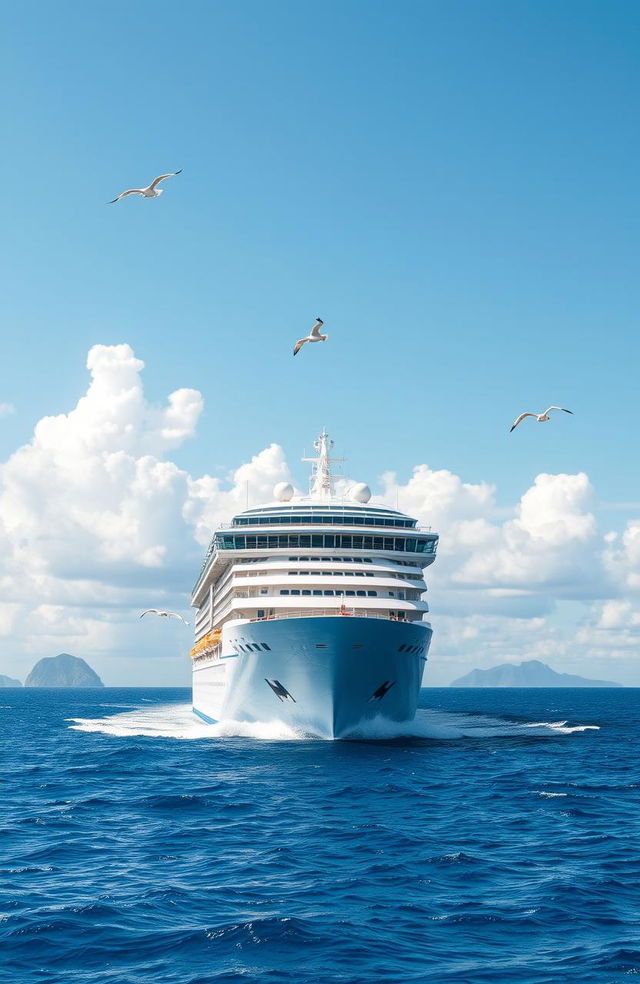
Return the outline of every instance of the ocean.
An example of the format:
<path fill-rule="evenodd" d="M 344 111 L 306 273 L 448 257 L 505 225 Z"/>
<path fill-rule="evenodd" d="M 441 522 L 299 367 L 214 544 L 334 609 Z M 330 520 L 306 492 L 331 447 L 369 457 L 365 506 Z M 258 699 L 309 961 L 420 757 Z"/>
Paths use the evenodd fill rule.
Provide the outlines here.
<path fill-rule="evenodd" d="M 424 690 L 416 722 L 408 728 L 373 728 L 357 742 L 326 742 L 294 734 L 278 720 L 255 725 L 206 725 L 191 716 L 188 690 L 105 689 L 101 690 L 0 690 L 0 978 L 12 984 L 289 984 L 365 984 L 413 982 L 553 984 L 622 981 L 640 973 L 640 863 L 639 690 Z"/>

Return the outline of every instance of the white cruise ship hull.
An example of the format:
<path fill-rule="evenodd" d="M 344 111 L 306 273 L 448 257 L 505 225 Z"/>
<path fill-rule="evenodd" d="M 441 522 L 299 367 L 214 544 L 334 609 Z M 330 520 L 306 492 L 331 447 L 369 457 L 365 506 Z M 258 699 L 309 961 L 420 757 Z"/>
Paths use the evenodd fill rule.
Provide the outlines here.
<path fill-rule="evenodd" d="M 396 722 L 410 722 L 415 716 L 432 630 L 428 623 L 338 615 L 234 622 L 224 626 L 220 658 L 194 662 L 193 673 L 193 710 L 211 724 L 221 720 L 256 721 L 283 720 L 294 728 L 327 738 L 344 738 L 374 717 Z"/>

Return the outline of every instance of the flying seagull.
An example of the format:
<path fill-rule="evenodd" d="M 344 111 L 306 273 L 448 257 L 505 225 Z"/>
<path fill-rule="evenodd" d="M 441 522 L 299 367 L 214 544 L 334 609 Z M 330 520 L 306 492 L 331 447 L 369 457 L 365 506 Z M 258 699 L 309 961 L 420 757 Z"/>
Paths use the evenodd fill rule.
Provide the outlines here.
<path fill-rule="evenodd" d="M 297 341 L 294 348 L 293 353 L 294 357 L 298 353 L 304 344 L 308 342 L 315 342 L 326 341 L 329 335 L 320 333 L 320 329 L 324 324 L 323 320 L 318 317 L 309 335 Z"/>
<path fill-rule="evenodd" d="M 155 609 L 154 608 L 143 611 L 139 617 L 141 618 L 148 614 L 154 614 L 160 617 L 174 618 L 180 620 L 187 626 L 190 624 L 179 614 L 174 612 Z"/>
<path fill-rule="evenodd" d="M 157 176 L 147 188 L 130 189 L 123 192 L 107 204 L 114 203 L 127 196 L 137 194 L 141 195 L 146 198 L 153 198 L 158 197 L 163 193 L 163 189 L 158 188 L 159 183 L 167 178 L 183 173 L 181 168 L 179 171 Z"/>
<path fill-rule="evenodd" d="M 564 408 L 552 406 L 543 412 L 545 413 L 526 412 L 517 417 L 510 429 L 510 433 L 516 428 L 521 421 L 527 417 L 534 417 L 539 422 L 545 422 L 550 420 L 550 412 L 555 410 L 565 412 L 571 414 L 574 412 Z"/>

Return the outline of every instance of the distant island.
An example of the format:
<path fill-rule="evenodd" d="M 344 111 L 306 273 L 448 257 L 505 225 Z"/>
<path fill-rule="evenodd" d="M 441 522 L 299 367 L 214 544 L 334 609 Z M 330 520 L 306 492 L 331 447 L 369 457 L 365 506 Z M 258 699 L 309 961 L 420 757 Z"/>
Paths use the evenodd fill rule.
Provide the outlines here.
<path fill-rule="evenodd" d="M 61 687 L 92 688 L 104 686 L 100 678 L 90 666 L 82 659 L 63 652 L 55 657 L 47 657 L 40 660 L 32 669 L 25 682 L 25 687 Z"/>
<path fill-rule="evenodd" d="M 5 688 L 22 687 L 22 683 L 19 680 L 0 674 L 0 688 Z"/>
<path fill-rule="evenodd" d="M 450 687 L 486 687 L 505 688 L 509 687 L 550 688 L 604 687 L 609 688 L 623 686 L 620 684 L 609 681 L 587 679 L 580 676 L 557 672 L 542 662 L 535 660 L 531 660 L 515 664 L 505 663 L 486 670 L 477 669 L 451 683 Z"/>

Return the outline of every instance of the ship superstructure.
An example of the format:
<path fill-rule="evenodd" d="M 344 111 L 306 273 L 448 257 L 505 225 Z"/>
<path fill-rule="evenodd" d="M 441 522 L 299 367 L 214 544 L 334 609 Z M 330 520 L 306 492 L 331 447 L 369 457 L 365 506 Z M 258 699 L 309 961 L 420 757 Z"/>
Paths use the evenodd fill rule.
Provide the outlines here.
<path fill-rule="evenodd" d="M 344 496 L 336 494 L 331 469 L 331 442 L 325 430 L 315 443 L 312 479 L 308 496 L 297 496 L 289 483 L 278 484 L 272 503 L 244 511 L 214 533 L 191 602 L 197 608 L 193 654 L 193 709 L 208 722 L 224 719 L 262 721 L 280 717 L 296 727 L 329 737 L 343 737 L 376 715 L 399 721 L 413 719 L 432 632 L 426 617 L 424 569 L 435 560 L 438 535 L 418 526 L 416 520 L 387 506 L 371 504 L 368 486 L 354 484 Z"/>

